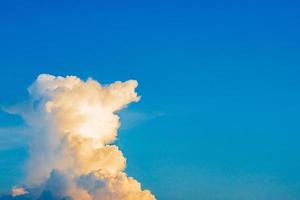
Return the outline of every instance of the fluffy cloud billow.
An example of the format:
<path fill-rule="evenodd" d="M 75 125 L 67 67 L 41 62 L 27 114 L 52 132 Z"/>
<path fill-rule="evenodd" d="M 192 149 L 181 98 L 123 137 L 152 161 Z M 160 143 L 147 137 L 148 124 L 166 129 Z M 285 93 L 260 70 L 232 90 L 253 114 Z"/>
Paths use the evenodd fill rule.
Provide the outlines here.
<path fill-rule="evenodd" d="M 90 79 L 83 81 L 74 76 L 58 77 L 42 73 L 28 89 L 31 98 L 29 105 L 15 112 L 23 117 L 31 131 L 30 157 L 27 163 L 26 178 L 21 187 L 14 187 L 9 195 L 0 197 L 1 200 L 16 199 L 32 199 L 41 200 L 46 199 L 61 200 L 65 199 L 80 200 L 155 200 L 154 195 L 148 190 L 143 190 L 139 182 L 125 173 L 126 159 L 117 146 L 113 144 L 116 138 L 120 124 L 117 112 L 124 108 L 130 103 L 139 101 L 140 98 L 135 91 L 138 84 L 137 81 L 131 80 L 124 82 L 117 82 L 104 86 L 94 80 Z"/>

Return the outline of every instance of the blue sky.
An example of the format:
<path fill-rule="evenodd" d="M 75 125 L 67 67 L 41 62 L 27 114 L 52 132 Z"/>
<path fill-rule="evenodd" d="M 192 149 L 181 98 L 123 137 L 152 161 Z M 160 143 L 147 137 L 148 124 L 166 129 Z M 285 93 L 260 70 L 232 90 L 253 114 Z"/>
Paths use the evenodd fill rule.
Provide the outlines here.
<path fill-rule="evenodd" d="M 271 199 L 276 200 L 293 200 L 300 199 L 300 129 L 299 125 L 300 115 L 300 60 L 299 56 L 300 50 L 300 3 L 296 1 L 124 1 L 16 1 L 12 0 L 0 2 L 0 92 L 0 102 L 3 107 L 27 99 L 27 88 L 41 72 L 56 75 L 75 75 L 84 79 L 91 77 L 105 84 L 117 80 L 137 79 L 140 85 L 138 91 L 142 96 L 141 102 L 130 106 L 128 110 L 132 119 L 123 124 L 128 127 L 121 130 L 118 143 L 128 160 L 127 172 L 139 180 L 161 200 L 176 199 L 236 200 L 234 199 L 257 200 Z M 22 167 L 27 155 L 26 139 L 16 135 L 24 124 L 20 118 L 0 111 L 0 192 L 9 188 L 23 176 Z"/>

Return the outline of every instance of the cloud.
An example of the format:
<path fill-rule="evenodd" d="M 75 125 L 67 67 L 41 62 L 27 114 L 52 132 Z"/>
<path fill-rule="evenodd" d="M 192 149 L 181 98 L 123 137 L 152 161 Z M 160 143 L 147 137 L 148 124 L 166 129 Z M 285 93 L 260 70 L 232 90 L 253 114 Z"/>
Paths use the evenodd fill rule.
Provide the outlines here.
<path fill-rule="evenodd" d="M 155 200 L 154 195 L 148 190 L 143 190 L 140 183 L 125 173 L 126 159 L 123 154 L 114 143 L 120 126 L 118 112 L 124 108 L 130 103 L 139 101 L 141 99 L 134 90 L 138 85 L 137 81 L 131 80 L 124 82 L 117 82 L 104 86 L 94 80 L 90 79 L 83 81 L 74 76 L 58 77 L 42 73 L 28 89 L 31 98 L 28 105 L 14 109 L 14 113 L 21 115 L 30 128 L 31 137 L 30 146 L 30 157 L 27 164 L 27 176 L 24 184 L 29 197 L 33 199 L 60 199 L 89 200 Z"/>
<path fill-rule="evenodd" d="M 14 197 L 24 195 L 28 193 L 24 188 L 20 187 L 14 187 L 11 192 L 11 195 Z"/>

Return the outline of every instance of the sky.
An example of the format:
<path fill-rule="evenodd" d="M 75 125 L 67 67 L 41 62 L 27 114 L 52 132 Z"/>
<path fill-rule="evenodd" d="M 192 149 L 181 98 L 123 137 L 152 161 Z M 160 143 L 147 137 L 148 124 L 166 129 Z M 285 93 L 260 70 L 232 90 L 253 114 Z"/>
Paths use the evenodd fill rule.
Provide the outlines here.
<path fill-rule="evenodd" d="M 0 103 L 3 108 L 25 101 L 28 97 L 27 89 L 39 74 L 46 73 L 58 76 L 74 75 L 84 80 L 90 77 L 104 84 L 108 84 L 118 80 L 125 81 L 133 78 L 139 82 L 137 91 L 142 97 L 140 102 L 133 104 L 120 113 L 122 126 L 116 142 L 127 159 L 126 173 L 136 178 L 160 200 L 188 200 L 192 199 L 219 200 L 295 200 L 300 199 L 300 129 L 299 125 L 300 115 L 300 60 L 299 56 L 300 50 L 300 4 L 297 0 L 275 1 L 239 1 L 235 0 L 227 1 L 105 1 L 11 1 L 0 2 Z M 24 177 L 23 165 L 28 157 L 28 141 L 22 128 L 26 125 L 19 116 L 7 114 L 4 110 L 0 111 L 0 191 L 4 192 L 8 190 Z"/>

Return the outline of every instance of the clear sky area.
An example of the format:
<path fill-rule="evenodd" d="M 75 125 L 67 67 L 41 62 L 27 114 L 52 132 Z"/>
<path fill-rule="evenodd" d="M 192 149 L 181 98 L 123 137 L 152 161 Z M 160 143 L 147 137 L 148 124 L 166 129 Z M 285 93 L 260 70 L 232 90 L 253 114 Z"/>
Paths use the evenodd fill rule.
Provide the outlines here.
<path fill-rule="evenodd" d="M 8 114 L 4 109 L 29 99 L 27 89 L 38 76 L 44 73 L 59 76 L 75 75 L 85 81 L 90 77 L 105 85 L 116 81 L 137 80 L 139 84 L 137 91 L 142 99 L 120 112 L 121 126 L 116 143 L 127 159 L 126 173 L 136 178 L 144 188 L 149 188 L 158 200 L 300 200 L 300 92 L 300 2 L 295 0 L 270 1 L 262 0 L 240 1 L 234 0 L 190 1 L 23 1 L 0 1 L 0 102 L 2 109 L 0 113 L 0 192 L 7 192 L 24 177 L 24 166 L 28 157 L 28 140 L 23 130 L 26 125 L 20 116 Z"/>

